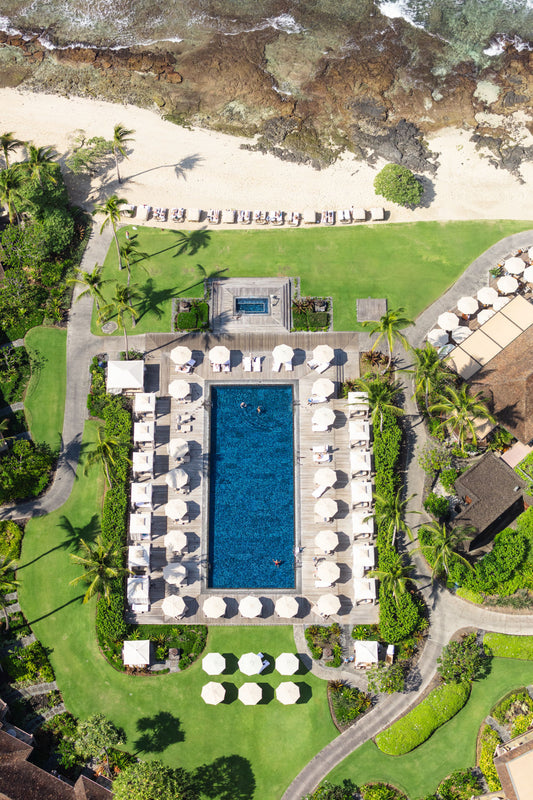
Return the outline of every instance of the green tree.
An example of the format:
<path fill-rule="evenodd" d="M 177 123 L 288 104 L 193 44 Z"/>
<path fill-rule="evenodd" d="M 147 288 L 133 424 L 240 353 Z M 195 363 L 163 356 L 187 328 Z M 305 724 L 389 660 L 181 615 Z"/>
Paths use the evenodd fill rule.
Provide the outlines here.
<path fill-rule="evenodd" d="M 386 377 L 376 376 L 370 374 L 353 381 L 354 388 L 367 393 L 373 425 L 377 427 L 379 422 L 379 428 L 382 432 L 384 414 L 389 413 L 397 417 L 401 416 L 406 412 L 398 405 L 399 395 L 402 387 L 399 382 L 391 381 Z"/>
<path fill-rule="evenodd" d="M 112 145 L 113 154 L 115 159 L 118 183 L 121 184 L 121 179 L 119 169 L 119 154 L 123 158 L 127 159 L 127 154 L 126 145 L 134 140 L 132 137 L 135 132 L 134 130 L 129 130 L 120 124 L 116 124 L 114 127 Z"/>
<path fill-rule="evenodd" d="M 18 221 L 18 214 L 21 207 L 22 197 L 21 198 L 22 176 L 17 164 L 6 168 L 0 172 L 0 201 L 7 206 L 10 225 Z"/>
<path fill-rule="evenodd" d="M 9 620 L 7 595 L 15 591 L 20 582 L 15 579 L 15 573 L 16 565 L 15 561 L 3 559 L 0 562 L 0 612 L 4 616 L 6 630 L 9 630 Z"/>
<path fill-rule="evenodd" d="M 115 285 L 115 292 L 110 302 L 101 311 L 101 319 L 108 319 L 114 315 L 119 329 L 123 332 L 125 343 L 125 359 L 128 360 L 129 353 L 125 318 L 125 314 L 130 314 L 132 319 L 133 326 L 139 315 L 135 308 L 133 307 L 132 302 L 140 297 L 135 287 L 122 285 L 117 282 Z"/>
<path fill-rule="evenodd" d="M 122 270 L 122 264 L 120 248 L 117 233 L 117 224 L 120 220 L 120 208 L 128 202 L 124 199 L 113 195 L 108 198 L 104 204 L 96 207 L 92 212 L 93 216 L 97 214 L 103 214 L 105 217 L 100 229 L 100 235 L 109 223 L 112 228 L 117 251 L 119 270 Z"/>
<path fill-rule="evenodd" d="M 115 579 L 116 580 L 129 572 L 121 564 L 121 550 L 112 543 L 106 545 L 99 535 L 95 542 L 88 543 L 80 538 L 80 547 L 84 555 L 70 554 L 70 558 L 75 564 L 83 567 L 84 573 L 72 580 L 69 585 L 75 586 L 80 582 L 87 583 L 88 587 L 83 599 L 83 603 L 87 603 L 94 595 L 103 595 L 109 604 Z"/>
<path fill-rule="evenodd" d="M 20 166 L 24 173 L 29 177 L 32 182 L 37 183 L 42 189 L 43 183 L 43 176 L 46 176 L 52 183 L 56 183 L 57 180 L 50 168 L 54 162 L 56 157 L 51 147 L 37 147 L 32 144 L 27 145 L 28 157 Z"/>
<path fill-rule="evenodd" d="M 427 341 L 424 348 L 413 348 L 412 351 L 415 363 L 413 369 L 406 372 L 413 375 L 415 390 L 414 396 L 419 400 L 423 395 L 426 411 L 429 412 L 429 401 L 430 397 L 442 391 L 443 387 L 452 381 L 453 377 L 449 369 L 439 357 L 438 351 Z"/>
<path fill-rule="evenodd" d="M 369 329 L 369 335 L 378 334 L 377 338 L 372 346 L 372 352 L 383 338 L 387 341 L 389 354 L 388 369 L 391 366 L 393 349 L 395 342 L 400 343 L 406 350 L 409 346 L 406 337 L 401 331 L 407 327 L 414 325 L 413 320 L 403 316 L 405 310 L 402 306 L 398 308 L 389 310 L 377 321 L 365 321 L 361 323 L 362 326 Z"/>
<path fill-rule="evenodd" d="M 419 204 L 424 190 L 422 184 L 409 169 L 403 166 L 394 164 L 387 164 L 378 174 L 374 180 L 374 188 L 377 194 L 382 196 L 389 201 L 402 206 L 415 206 Z"/>
<path fill-rule="evenodd" d="M 71 144 L 73 150 L 66 160 L 66 166 L 76 175 L 85 173 L 90 175 L 95 174 L 100 167 L 107 161 L 113 150 L 113 143 L 103 137 L 93 137 L 87 140 L 85 131 L 79 129 L 76 133 Z"/>
<path fill-rule="evenodd" d="M 474 680 L 480 676 L 486 663 L 481 649 L 477 642 L 477 638 L 475 632 L 465 636 L 459 641 L 451 641 L 443 649 L 441 656 L 437 660 L 437 671 L 446 683 L 460 683 Z"/>
<path fill-rule="evenodd" d="M 127 232 L 125 242 L 120 247 L 121 256 L 126 266 L 128 276 L 127 281 L 127 285 L 130 285 L 131 274 L 132 258 L 136 259 L 134 263 L 138 263 L 142 259 L 148 257 L 148 253 L 140 250 L 137 234 L 128 235 Z M 147 273 L 146 269 L 143 265 L 141 268 Z"/>
<path fill-rule="evenodd" d="M 96 305 L 97 313 L 100 314 L 100 301 L 103 301 L 102 287 L 110 281 L 102 279 L 102 266 L 96 263 L 92 272 L 78 270 L 77 277 L 68 279 L 68 283 L 77 283 L 86 288 L 78 295 L 77 300 L 88 294 L 94 299 Z"/>
<path fill-rule="evenodd" d="M 448 528 L 445 522 L 435 522 L 423 526 L 421 551 L 426 555 L 429 562 L 433 564 L 432 571 L 433 580 L 442 573 L 448 575 L 452 562 L 458 560 L 471 569 L 471 565 L 457 550 L 475 529 L 469 526 L 455 526 Z"/>
<path fill-rule="evenodd" d="M 358 795 L 359 789 L 350 779 L 344 779 L 342 785 L 333 784 L 327 780 L 321 783 L 314 792 L 305 796 L 302 800 L 354 800 Z"/>
<path fill-rule="evenodd" d="M 397 662 L 393 664 L 387 665 L 382 663 L 372 668 L 367 671 L 368 687 L 371 692 L 390 694 L 403 691 L 405 687 L 405 679 L 403 667 L 401 663 Z"/>
<path fill-rule="evenodd" d="M 126 743 L 123 733 L 101 713 L 97 713 L 82 721 L 78 721 L 76 731 L 76 750 L 87 759 L 105 759 L 106 773 L 110 775 L 108 754 L 110 748 L 117 747 Z"/>
<path fill-rule="evenodd" d="M 24 142 L 14 138 L 14 132 L 7 132 L 0 135 L 0 147 L 2 150 L 6 167 L 9 168 L 9 155 L 25 144 Z"/>
<path fill-rule="evenodd" d="M 440 399 L 429 408 L 429 412 L 442 417 L 437 429 L 445 429 L 458 437 L 462 454 L 466 456 L 465 447 L 466 441 L 469 435 L 474 445 L 477 445 L 476 426 L 476 420 L 486 419 L 490 422 L 495 422 L 495 418 L 489 411 L 484 398 L 480 393 L 472 394 L 468 384 L 464 382 L 458 390 L 452 386 L 446 386 Z"/>
<path fill-rule="evenodd" d="M 128 448 L 128 443 L 120 440 L 115 436 L 105 434 L 104 426 L 99 426 L 97 430 L 97 439 L 86 452 L 86 462 L 84 470 L 85 476 L 93 465 L 98 464 L 103 467 L 107 482 L 110 487 L 112 486 L 111 468 L 116 465 L 120 457 L 122 457 Z"/>
<path fill-rule="evenodd" d="M 384 565 L 377 569 L 373 570 L 369 573 L 370 577 L 377 578 L 383 586 L 386 591 L 392 594 L 397 603 L 399 596 L 405 593 L 407 588 L 407 584 L 414 569 L 414 565 L 405 564 L 399 554 L 394 551 L 389 554 Z"/>
<path fill-rule="evenodd" d="M 118 774 L 113 783 L 113 800 L 198 800 L 198 794 L 190 775 L 180 768 L 174 769 L 165 765 L 158 761 L 145 762 L 141 761 L 127 766 Z"/>
<path fill-rule="evenodd" d="M 385 496 L 379 493 L 374 493 L 374 511 L 373 515 L 379 527 L 385 529 L 391 539 L 391 543 L 394 547 L 396 536 L 398 532 L 404 532 L 412 542 L 413 534 L 410 528 L 405 521 L 405 517 L 409 503 L 416 494 L 411 495 L 402 500 L 402 487 L 400 487 L 394 495 Z"/>
<path fill-rule="evenodd" d="M 13 443 L 9 452 L 0 458 L 0 502 L 7 502 L 22 499 L 40 494 L 48 483 L 51 470 L 55 460 L 54 456 L 49 446 L 43 443 L 34 443 L 24 439 L 17 439 Z"/>

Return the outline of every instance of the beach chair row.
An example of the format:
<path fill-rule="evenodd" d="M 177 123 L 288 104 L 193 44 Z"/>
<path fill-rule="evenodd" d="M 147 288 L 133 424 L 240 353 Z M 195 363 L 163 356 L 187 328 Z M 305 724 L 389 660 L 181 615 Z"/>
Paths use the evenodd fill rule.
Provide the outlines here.
<path fill-rule="evenodd" d="M 287 212 L 279 210 L 275 211 L 220 209 L 203 210 L 196 208 L 187 209 L 183 208 L 166 208 L 143 205 L 136 206 L 128 204 L 122 206 L 121 210 L 123 214 L 142 221 L 146 221 L 151 218 L 155 220 L 164 222 L 169 221 L 178 223 L 191 222 L 206 222 L 210 224 L 237 224 L 249 225 L 254 224 L 279 226 L 286 225 L 290 227 L 321 225 L 331 226 L 338 223 L 343 225 L 368 221 L 385 221 L 385 210 L 381 208 L 372 208 L 368 211 L 363 208 L 352 207 L 348 209 L 316 211 L 309 209 L 302 213 L 297 211 Z"/>

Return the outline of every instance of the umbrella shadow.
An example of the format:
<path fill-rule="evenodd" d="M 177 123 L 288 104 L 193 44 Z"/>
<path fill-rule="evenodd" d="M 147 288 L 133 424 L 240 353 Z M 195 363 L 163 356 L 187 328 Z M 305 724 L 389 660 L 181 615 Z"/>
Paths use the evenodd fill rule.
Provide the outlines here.
<path fill-rule="evenodd" d="M 228 675 L 233 674 L 238 671 L 238 659 L 236 655 L 232 653 L 222 653 L 226 661 L 226 666 L 222 674 Z"/>
<path fill-rule="evenodd" d="M 312 689 L 310 685 L 304 682 L 298 684 L 300 690 L 300 696 L 296 704 L 305 704 L 309 702 L 312 697 Z"/>
<path fill-rule="evenodd" d="M 260 686 L 262 693 L 261 699 L 258 704 L 261 705 L 265 705 L 271 702 L 274 698 L 275 692 L 274 687 L 270 684 L 261 682 L 257 684 Z"/>
<path fill-rule="evenodd" d="M 222 684 L 225 689 L 225 696 L 223 702 L 225 704 L 230 704 L 234 702 L 238 699 L 238 690 L 235 684 L 224 681 Z"/>

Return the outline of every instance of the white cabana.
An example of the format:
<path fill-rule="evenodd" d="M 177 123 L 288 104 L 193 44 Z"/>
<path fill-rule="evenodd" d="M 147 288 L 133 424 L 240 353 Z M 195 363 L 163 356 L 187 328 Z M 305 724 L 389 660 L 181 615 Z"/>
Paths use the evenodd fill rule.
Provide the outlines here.
<path fill-rule="evenodd" d="M 202 667 L 203 671 L 210 675 L 218 675 L 222 673 L 226 667 L 226 659 L 221 653 L 215 652 L 211 652 L 202 658 Z"/>
<path fill-rule="evenodd" d="M 474 314 L 478 310 L 479 304 L 478 300 L 471 296 L 462 296 L 457 303 L 457 308 L 461 314 L 469 315 Z"/>
<path fill-rule="evenodd" d="M 482 310 L 478 315 L 478 321 L 480 325 L 484 324 L 496 314 L 496 310 L 488 308 Z"/>
<path fill-rule="evenodd" d="M 352 505 L 357 505 L 366 504 L 370 506 L 372 502 L 373 494 L 373 486 L 371 480 L 352 480 L 350 485 Z"/>
<path fill-rule="evenodd" d="M 322 344 L 314 348 L 313 353 L 313 360 L 319 362 L 319 364 L 324 364 L 332 362 L 334 358 L 334 350 L 330 346 L 326 344 Z"/>
<path fill-rule="evenodd" d="M 373 545 L 366 543 L 359 543 L 355 542 L 353 548 L 353 578 L 363 578 L 366 571 L 375 568 L 375 548 Z"/>
<path fill-rule="evenodd" d="M 273 359 L 276 363 L 281 364 L 288 362 L 292 360 L 294 355 L 294 350 L 289 345 L 283 344 L 275 346 L 272 352 Z"/>
<path fill-rule="evenodd" d="M 449 312 L 445 312 L 440 314 L 437 321 L 439 327 L 446 331 L 450 331 L 457 327 L 459 323 L 459 319 L 455 313 Z"/>
<path fill-rule="evenodd" d="M 499 311 L 503 309 L 510 301 L 511 303 L 511 299 L 510 297 L 502 296 L 498 296 L 493 305 L 493 307 L 495 311 Z"/>
<path fill-rule="evenodd" d="M 352 475 L 363 474 L 370 474 L 371 470 L 371 454 L 369 450 L 355 449 L 350 450 L 350 468 Z"/>
<path fill-rule="evenodd" d="M 131 484 L 130 503 L 132 508 L 152 508 L 152 501 L 153 487 L 151 482 L 142 483 L 134 482 Z"/>
<path fill-rule="evenodd" d="M 374 532 L 374 518 L 369 513 L 370 510 L 356 510 L 352 512 L 352 530 L 354 537 L 364 536 L 365 537 L 370 537 Z"/>
<path fill-rule="evenodd" d="M 163 599 L 161 608 L 164 616 L 178 619 L 184 616 L 187 607 L 184 599 L 178 595 L 169 595 Z"/>
<path fill-rule="evenodd" d="M 334 424 L 336 417 L 334 410 L 329 407 L 321 407 L 315 411 L 312 417 L 312 426 L 319 428 L 324 431 Z"/>
<path fill-rule="evenodd" d="M 147 512 L 142 512 L 138 513 L 131 513 L 129 519 L 129 532 L 132 537 L 143 537 L 150 539 L 151 527 L 151 513 Z"/>
<path fill-rule="evenodd" d="M 166 503 L 164 507 L 165 515 L 170 518 L 176 520 L 181 519 L 187 515 L 188 508 L 186 502 L 179 498 L 178 499 L 174 499 Z"/>
<path fill-rule="evenodd" d="M 149 542 L 146 542 L 128 546 L 128 569 L 132 570 L 132 569 L 136 568 L 149 569 L 150 565 L 150 554 L 151 546 Z"/>
<path fill-rule="evenodd" d="M 298 657 L 294 653 L 284 652 L 277 657 L 275 661 L 275 667 L 278 672 L 283 675 L 292 675 L 296 673 L 300 667 L 300 663 Z"/>
<path fill-rule="evenodd" d="M 169 531 L 165 534 L 164 541 L 165 547 L 175 553 L 180 553 L 187 547 L 188 541 L 186 533 L 184 531 L 174 529 Z"/>
<path fill-rule="evenodd" d="M 332 487 L 335 483 L 337 479 L 337 475 L 336 471 L 328 467 L 323 467 L 316 470 L 314 477 L 314 481 L 315 485 L 319 486 Z"/>
<path fill-rule="evenodd" d="M 154 454 L 153 450 L 142 452 L 132 452 L 132 472 L 134 476 L 147 473 L 153 474 Z"/>
<path fill-rule="evenodd" d="M 282 682 L 275 690 L 277 700 L 281 703 L 285 705 L 295 704 L 300 697 L 300 687 L 297 683 L 286 681 L 288 682 Z"/>
<path fill-rule="evenodd" d="M 123 646 L 123 662 L 125 666 L 134 667 L 145 667 L 150 665 L 150 640 L 125 640 Z"/>
<path fill-rule="evenodd" d="M 321 530 L 315 537 L 315 545 L 326 553 L 332 553 L 339 544 L 338 534 L 332 530 Z"/>
<path fill-rule="evenodd" d="M 171 360 L 177 365 L 180 366 L 187 364 L 187 362 L 191 360 L 192 356 L 192 352 L 189 347 L 182 345 L 178 345 L 171 350 L 170 355 Z"/>
<path fill-rule="evenodd" d="M 370 422 L 363 420 L 349 420 L 349 440 L 351 444 L 362 442 L 367 444 L 370 440 Z"/>
<path fill-rule="evenodd" d="M 327 616 L 338 613 L 341 607 L 341 601 L 337 595 L 329 594 L 319 596 L 316 607 L 319 613 L 324 616 Z"/>
<path fill-rule="evenodd" d="M 187 578 L 187 568 L 183 562 L 172 562 L 163 566 L 163 579 L 170 585 L 174 585 L 179 586 L 186 582 Z"/>
<path fill-rule="evenodd" d="M 303 213 L 303 220 L 304 224 L 315 224 L 316 222 L 316 211 L 315 211 L 311 209 L 305 209 Z"/>
<path fill-rule="evenodd" d="M 189 397 L 191 392 L 191 386 L 189 382 L 185 380 L 181 379 L 177 379 L 172 381 L 169 385 L 168 390 L 170 395 L 177 400 L 181 400 L 185 399 Z"/>
<path fill-rule="evenodd" d="M 165 476 L 165 481 L 168 486 L 173 489 L 176 490 L 185 486 L 189 484 L 189 476 L 187 472 L 181 468 L 177 467 L 169 471 Z"/>
<path fill-rule="evenodd" d="M 354 643 L 354 666 L 370 666 L 378 663 L 378 642 L 374 640 L 356 640 Z"/>
<path fill-rule="evenodd" d="M 504 262 L 504 268 L 506 272 L 512 275 L 520 275 L 524 272 L 526 265 L 522 258 L 515 256 L 508 259 Z"/>
<path fill-rule="evenodd" d="M 319 397 L 329 397 L 333 394 L 335 390 L 335 386 L 333 382 L 327 378 L 318 378 L 312 385 L 312 395 Z"/>
<path fill-rule="evenodd" d="M 326 585 L 331 585 L 337 581 L 340 577 L 340 569 L 338 564 L 334 561 L 322 560 L 318 562 L 316 569 L 316 575 L 318 580 Z"/>
<path fill-rule="evenodd" d="M 494 303 L 498 296 L 497 292 L 494 288 L 490 287 L 482 287 L 477 293 L 477 298 L 480 303 L 485 306 L 490 306 Z"/>
<path fill-rule="evenodd" d="M 155 436 L 155 421 L 144 421 L 142 422 L 135 422 L 133 426 L 133 437 L 134 443 L 140 443 L 153 444 Z"/>
<path fill-rule="evenodd" d="M 129 604 L 133 606 L 138 605 L 147 606 L 149 603 L 149 578 L 145 576 L 137 576 L 135 577 L 128 577 L 127 582 L 127 600 Z"/>
<path fill-rule="evenodd" d="M 471 329 L 466 326 L 459 326 L 451 332 L 451 337 L 456 344 L 459 344 L 467 339 L 473 332 Z M 482 310 L 479 314 L 484 314 L 486 310 Z"/>
<path fill-rule="evenodd" d="M 118 394 L 124 391 L 142 391 L 144 387 L 144 360 L 129 360 L 127 361 L 108 361 L 107 368 L 106 391 L 111 394 Z"/>
<path fill-rule="evenodd" d="M 227 224 L 231 224 L 235 223 L 236 215 L 236 211 L 233 209 L 224 209 L 222 212 L 222 223 Z"/>
<path fill-rule="evenodd" d="M 191 222 L 199 222 L 201 218 L 201 209 L 195 208 L 189 208 L 191 209 L 187 209 L 187 220 Z"/>
<path fill-rule="evenodd" d="M 517 279 L 509 275 L 507 275 L 498 279 L 497 283 L 498 291 L 502 294 L 511 294 L 517 291 L 518 287 L 518 283 Z"/>
<path fill-rule="evenodd" d="M 332 498 L 321 498 L 315 503 L 314 510 L 315 515 L 325 520 L 329 520 L 334 517 L 338 510 L 338 506 L 337 501 Z"/>
<path fill-rule="evenodd" d="M 376 598 L 376 578 L 356 578 L 353 580 L 354 596 L 354 601 L 356 604 L 363 603 L 373 603 Z"/>
<path fill-rule="evenodd" d="M 146 414 L 150 414 L 155 416 L 156 404 L 156 393 L 147 393 L 141 392 L 135 394 L 133 408 L 134 414 L 138 416 Z"/>
<path fill-rule="evenodd" d="M 437 348 L 443 346 L 449 342 L 449 333 L 441 328 L 435 328 L 428 332 L 427 341 L 432 345 Z"/>
<path fill-rule="evenodd" d="M 209 358 L 210 362 L 214 364 L 221 365 L 226 364 L 230 359 L 230 350 L 226 347 L 222 345 L 215 345 L 209 352 Z"/>
<path fill-rule="evenodd" d="M 299 605 L 297 599 L 292 596 L 282 596 L 276 600 L 275 607 L 275 612 L 279 617 L 286 618 L 293 618 L 299 613 Z"/>
<path fill-rule="evenodd" d="M 246 705 L 256 705 L 262 698 L 262 689 L 256 682 L 249 682 L 240 686 L 238 690 L 238 697 L 241 702 Z"/>
<path fill-rule="evenodd" d="M 262 612 L 262 604 L 260 598 L 253 596 L 247 596 L 241 600 L 239 604 L 239 612 L 243 617 L 250 618 L 254 618 L 260 616 Z"/>
<path fill-rule="evenodd" d="M 189 444 L 185 439 L 179 438 L 169 440 L 167 447 L 167 451 L 169 456 L 175 460 L 184 458 L 189 452 Z"/>
<path fill-rule="evenodd" d="M 220 703 L 224 700 L 226 691 L 223 684 L 215 682 L 209 682 L 202 687 L 201 696 L 205 703 L 211 705 L 216 705 Z"/>
<path fill-rule="evenodd" d="M 214 618 L 220 618 L 224 616 L 226 612 L 226 602 L 222 597 L 216 596 L 211 596 L 204 601 L 203 606 L 203 612 L 207 617 Z"/>
<path fill-rule="evenodd" d="M 244 654 L 239 658 L 238 665 L 239 671 L 246 675 L 250 675 L 259 674 L 263 667 L 263 658 L 259 653 L 249 652 Z"/>
<path fill-rule="evenodd" d="M 533 283 L 533 266 L 529 266 L 525 268 L 521 279 L 528 283 Z"/>

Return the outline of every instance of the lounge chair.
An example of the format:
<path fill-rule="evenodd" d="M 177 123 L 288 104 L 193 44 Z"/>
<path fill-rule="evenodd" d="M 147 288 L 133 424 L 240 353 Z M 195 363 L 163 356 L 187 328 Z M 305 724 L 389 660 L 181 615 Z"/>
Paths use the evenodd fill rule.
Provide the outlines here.
<path fill-rule="evenodd" d="M 324 494 L 329 487 L 325 486 L 319 486 L 315 488 L 315 489 L 312 493 L 313 498 L 318 499 Z"/>
<path fill-rule="evenodd" d="M 321 363 L 313 359 L 311 359 L 307 362 L 307 366 L 312 370 L 316 369 L 319 365 Z"/>
<path fill-rule="evenodd" d="M 188 221 L 193 222 L 200 222 L 202 213 L 201 209 L 197 209 L 193 208 L 187 210 L 187 217 Z"/>
<path fill-rule="evenodd" d="M 252 216 L 251 211 L 241 210 L 238 215 L 238 219 L 239 223 L 244 224 L 250 224 L 251 222 Z"/>
<path fill-rule="evenodd" d="M 281 362 L 278 362 L 274 361 L 272 367 L 272 371 L 275 372 L 279 372 L 281 368 Z"/>
<path fill-rule="evenodd" d="M 325 362 L 321 363 L 315 368 L 317 373 L 322 373 L 327 370 L 330 366 L 330 362 Z"/>
<path fill-rule="evenodd" d="M 251 372 L 252 370 L 252 356 L 243 357 L 242 363 L 243 365 L 243 370 L 246 372 Z"/>
<path fill-rule="evenodd" d="M 224 364 L 223 365 L 223 372 L 227 372 L 227 373 L 231 372 L 231 365 L 229 361 Z"/>
<path fill-rule="evenodd" d="M 207 217 L 208 221 L 212 224 L 219 224 L 220 220 L 220 211 L 215 209 L 211 209 L 208 213 Z"/>
<path fill-rule="evenodd" d="M 285 362 L 284 366 L 286 371 L 288 372 L 293 371 L 293 364 L 292 359 L 289 361 Z"/>
<path fill-rule="evenodd" d="M 349 223 L 352 221 L 351 214 L 349 209 L 343 209 L 337 212 L 337 213 L 339 221 L 344 224 Z"/>
<path fill-rule="evenodd" d="M 188 363 L 184 365 L 176 365 L 175 368 L 175 372 L 185 373 L 189 374 L 192 370 L 191 366 Z"/>
<path fill-rule="evenodd" d="M 312 426 L 312 432 L 320 433 L 327 432 L 328 430 L 328 426 L 320 425 L 313 423 Z"/>
<path fill-rule="evenodd" d="M 300 212 L 296 212 L 292 211 L 291 214 L 289 221 L 289 226 L 294 227 L 298 227 L 300 223 L 301 217 L 301 216 Z"/>
<path fill-rule="evenodd" d="M 261 360 L 262 362 L 261 356 L 255 356 L 253 359 L 253 371 L 256 372 L 261 372 L 262 369 L 261 364 Z"/>
<path fill-rule="evenodd" d="M 212 371 L 217 373 L 222 371 L 222 365 L 214 363 L 211 364 L 212 368 Z"/>
<path fill-rule="evenodd" d="M 189 424 L 180 423 L 176 425 L 177 432 L 178 431 L 182 433 L 188 433 L 192 432 L 192 426 L 193 425 Z"/>
<path fill-rule="evenodd" d="M 309 398 L 308 397 L 307 404 L 310 405 L 319 404 L 328 402 L 328 398 L 323 396 L 313 396 Z"/>

